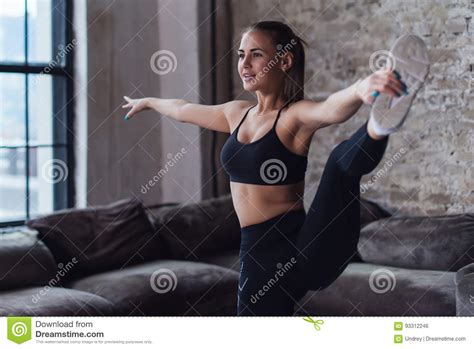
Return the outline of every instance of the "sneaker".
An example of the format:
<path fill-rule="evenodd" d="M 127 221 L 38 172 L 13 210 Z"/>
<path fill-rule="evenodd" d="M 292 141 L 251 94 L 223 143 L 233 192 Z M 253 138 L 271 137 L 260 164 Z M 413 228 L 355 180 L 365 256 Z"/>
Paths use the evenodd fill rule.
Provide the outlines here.
<path fill-rule="evenodd" d="M 372 105 L 369 122 L 370 121 L 375 132 L 380 135 L 387 135 L 396 131 L 402 126 L 407 116 L 412 103 L 418 91 L 422 86 L 429 71 L 430 62 L 426 45 L 420 37 L 412 34 L 405 34 L 397 39 L 393 45 L 390 51 L 393 61 L 393 65 L 392 69 L 398 72 L 399 77 L 407 86 L 408 94 L 399 97 L 395 97 L 385 94 L 380 94 Z"/>

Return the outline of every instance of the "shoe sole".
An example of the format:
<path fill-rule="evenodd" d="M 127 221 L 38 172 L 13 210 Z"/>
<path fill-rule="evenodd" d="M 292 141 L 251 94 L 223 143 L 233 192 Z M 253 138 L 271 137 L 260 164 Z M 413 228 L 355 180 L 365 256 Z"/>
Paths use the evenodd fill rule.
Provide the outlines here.
<path fill-rule="evenodd" d="M 385 94 L 380 94 L 372 105 L 371 115 L 379 126 L 388 134 L 393 132 L 401 127 L 408 115 L 409 110 L 414 99 L 418 91 L 422 86 L 429 72 L 430 63 L 427 48 L 425 44 L 421 38 L 413 34 L 405 34 L 397 39 L 390 50 L 393 61 L 393 69 L 399 73 L 403 82 L 407 85 L 408 95 L 403 95 L 399 97 L 395 97 Z"/>

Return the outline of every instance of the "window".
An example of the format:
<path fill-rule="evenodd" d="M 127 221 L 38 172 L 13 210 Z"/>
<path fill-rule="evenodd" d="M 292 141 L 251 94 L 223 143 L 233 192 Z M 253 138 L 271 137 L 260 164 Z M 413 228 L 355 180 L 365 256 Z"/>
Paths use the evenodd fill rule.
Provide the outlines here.
<path fill-rule="evenodd" d="M 72 56 L 76 41 L 72 39 L 70 2 L 63 0 L 1 0 L 0 13 L 0 226 L 23 224 L 26 219 L 71 206 L 73 193 L 72 154 L 72 124 L 71 120 L 72 80 Z"/>

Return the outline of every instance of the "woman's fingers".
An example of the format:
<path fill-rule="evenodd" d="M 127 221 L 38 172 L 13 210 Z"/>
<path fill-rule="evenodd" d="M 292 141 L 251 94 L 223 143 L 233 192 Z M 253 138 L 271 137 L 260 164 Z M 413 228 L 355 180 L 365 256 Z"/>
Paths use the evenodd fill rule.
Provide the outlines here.
<path fill-rule="evenodd" d="M 375 90 L 379 91 L 381 93 L 385 93 L 390 95 L 394 97 L 398 97 L 402 96 L 393 88 L 393 86 L 383 83 L 384 84 L 379 84 L 375 86 Z"/>
<path fill-rule="evenodd" d="M 356 87 L 356 94 L 361 98 L 364 103 L 373 104 L 380 93 L 384 93 L 394 97 L 401 97 L 404 93 L 408 94 L 406 84 L 402 80 L 398 78 L 399 75 L 394 71 L 390 69 L 383 69 L 372 74 L 364 80 L 359 80 Z"/>
<path fill-rule="evenodd" d="M 389 75 L 388 78 L 388 83 L 391 88 L 397 91 L 400 95 L 404 94 L 405 88 L 404 83 L 396 78 L 395 76 L 391 75 Z"/>
<path fill-rule="evenodd" d="M 375 89 L 381 92 L 386 92 L 391 91 L 393 95 L 399 97 L 404 94 L 405 88 L 403 82 L 399 80 L 391 74 L 384 74 L 377 77 L 375 83 Z"/>
<path fill-rule="evenodd" d="M 370 105 L 372 105 L 375 101 L 375 100 L 380 93 L 378 90 L 374 90 L 367 96 L 365 102 Z"/>
<path fill-rule="evenodd" d="M 382 73 L 379 77 L 387 84 L 399 94 L 401 95 L 404 94 L 407 88 L 407 84 L 397 77 L 399 76 L 397 72 L 391 70 L 387 70 Z"/>
<path fill-rule="evenodd" d="M 122 108 L 126 108 L 132 106 L 131 101 L 131 99 L 129 97 L 125 96 L 122 97 L 128 102 L 126 104 L 122 105 Z"/>
<path fill-rule="evenodd" d="M 125 120 L 129 120 L 135 113 L 134 108 L 133 108 L 128 112 L 127 113 L 125 117 Z"/>

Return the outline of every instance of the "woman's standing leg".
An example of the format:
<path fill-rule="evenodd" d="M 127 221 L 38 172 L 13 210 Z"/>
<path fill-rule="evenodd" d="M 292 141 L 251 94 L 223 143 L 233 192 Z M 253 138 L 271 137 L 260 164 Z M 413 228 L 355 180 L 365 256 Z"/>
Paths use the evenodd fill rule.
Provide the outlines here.
<path fill-rule="evenodd" d="M 241 228 L 240 269 L 240 275 L 238 289 L 237 315 L 254 316 L 272 315 L 277 316 L 293 316 L 295 300 L 293 296 L 289 296 L 289 292 L 285 286 L 287 276 L 294 267 L 296 250 L 295 248 L 297 235 L 305 219 L 305 209 L 300 209 L 278 215 L 264 222 Z"/>
<path fill-rule="evenodd" d="M 306 218 L 298 234 L 297 241 L 297 269 L 292 282 L 308 290 L 316 290 L 326 288 L 342 273 L 356 252 L 360 233 L 360 194 L 359 189 L 361 176 L 370 172 L 376 167 L 382 158 L 388 142 L 388 136 L 379 140 L 375 140 L 368 135 L 366 121 L 349 139 L 342 142 L 332 150 L 324 169 L 316 195 L 307 212 Z"/>

